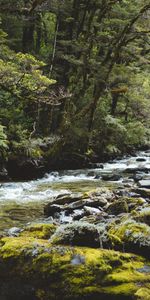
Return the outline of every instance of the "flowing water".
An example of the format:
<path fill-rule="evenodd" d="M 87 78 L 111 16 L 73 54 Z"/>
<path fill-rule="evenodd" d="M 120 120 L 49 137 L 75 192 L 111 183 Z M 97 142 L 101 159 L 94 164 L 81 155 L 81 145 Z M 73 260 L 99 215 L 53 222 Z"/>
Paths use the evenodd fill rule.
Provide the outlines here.
<path fill-rule="evenodd" d="M 126 179 L 130 176 L 124 174 L 120 180 L 115 182 L 105 181 L 101 180 L 101 175 L 114 173 L 117 174 L 121 173 L 128 168 L 146 168 L 150 170 L 150 151 L 138 153 L 136 157 L 127 157 L 120 160 L 115 160 L 111 162 L 103 164 L 104 168 L 102 169 L 100 164 L 94 165 L 92 169 L 69 170 L 67 171 L 53 172 L 46 174 L 42 179 L 25 182 L 17 182 L 1 183 L 0 188 L 0 232 L 7 230 L 12 227 L 20 227 L 30 222 L 42 220 L 44 219 L 43 206 L 58 195 L 66 193 L 87 191 L 101 186 L 121 186 Z M 145 158 L 145 161 L 137 161 L 137 158 Z M 150 178 L 150 172 L 146 175 Z M 95 179 L 96 175 L 98 175 L 99 179 Z"/>

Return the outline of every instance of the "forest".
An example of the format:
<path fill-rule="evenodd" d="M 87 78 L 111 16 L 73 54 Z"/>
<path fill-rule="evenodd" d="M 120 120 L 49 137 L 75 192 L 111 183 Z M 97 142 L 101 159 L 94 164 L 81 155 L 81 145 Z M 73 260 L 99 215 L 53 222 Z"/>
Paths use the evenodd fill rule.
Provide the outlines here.
<path fill-rule="evenodd" d="M 18 178 L 22 172 L 20 165 L 24 165 L 24 172 L 33 165 L 33 176 L 40 171 L 35 170 L 37 164 L 42 169 L 76 168 L 89 162 L 102 161 L 127 153 L 131 153 L 136 149 L 149 145 L 150 122 L 149 113 L 150 106 L 149 101 L 150 84 L 149 65 L 150 53 L 149 49 L 150 39 L 149 1 L 144 0 L 136 1 L 95 0 L 89 1 L 66 0 L 48 1 L 30 1 L 0 0 L 1 19 L 0 66 L 0 156 L 2 175 L 4 166 L 12 176 Z M 18 165 L 18 170 L 12 174 L 13 165 Z"/>
<path fill-rule="evenodd" d="M 0 300 L 150 300 L 150 0 L 0 0 Z"/>

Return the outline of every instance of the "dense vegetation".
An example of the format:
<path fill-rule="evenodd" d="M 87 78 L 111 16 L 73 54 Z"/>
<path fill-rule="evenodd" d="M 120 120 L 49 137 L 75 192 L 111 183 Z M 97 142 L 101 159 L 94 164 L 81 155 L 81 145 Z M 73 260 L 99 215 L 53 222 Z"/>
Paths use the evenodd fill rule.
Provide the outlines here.
<path fill-rule="evenodd" d="M 133 1 L 125 0 L 74 0 L 54 1 L 34 0 L 28 1 L 0 0 L 1 16 L 0 45 L 0 145 L 1 166 L 6 161 L 11 161 L 20 158 L 30 158 L 35 161 L 44 158 L 49 167 L 75 167 L 89 160 L 95 161 L 131 151 L 136 148 L 148 144 L 150 131 L 149 101 L 150 61 L 150 41 L 149 30 L 150 20 L 149 15 L 150 3 L 146 0 Z"/>

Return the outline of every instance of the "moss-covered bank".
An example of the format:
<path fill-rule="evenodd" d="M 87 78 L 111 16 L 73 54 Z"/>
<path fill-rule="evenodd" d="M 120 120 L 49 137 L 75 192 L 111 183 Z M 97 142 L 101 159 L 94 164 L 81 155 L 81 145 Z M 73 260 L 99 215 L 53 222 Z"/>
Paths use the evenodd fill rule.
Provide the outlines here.
<path fill-rule="evenodd" d="M 95 300 L 93 299 L 106 300 L 140 299 L 147 300 L 150 296 L 150 266 L 149 262 L 139 256 L 131 254 L 124 254 L 120 252 L 110 250 L 75 247 L 58 245 L 54 246 L 45 238 L 52 234 L 52 224 L 48 230 L 47 226 L 45 230 L 43 225 L 38 225 L 23 232 L 17 237 L 6 237 L 1 239 L 0 244 L 0 261 L 1 265 L 0 272 L 0 299 L 3 300 L 61 300 L 77 300 L 82 299 Z M 39 227 L 43 233 L 46 229 L 46 235 L 36 233 L 40 231 Z"/>

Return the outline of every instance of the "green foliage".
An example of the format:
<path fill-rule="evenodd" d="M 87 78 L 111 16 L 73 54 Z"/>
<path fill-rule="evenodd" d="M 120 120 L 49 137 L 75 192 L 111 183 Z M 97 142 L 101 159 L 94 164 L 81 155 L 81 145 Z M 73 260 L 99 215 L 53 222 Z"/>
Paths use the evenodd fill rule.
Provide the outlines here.
<path fill-rule="evenodd" d="M 2 124 L 6 125 L 5 131 L 7 132 L 7 136 L 9 140 L 9 150 L 4 131 L 1 125 L 1 130 L 0 147 L 11 152 L 36 157 L 41 155 L 41 151 L 35 146 L 31 146 L 30 135 L 32 131 L 33 124 L 36 120 L 38 124 L 39 104 L 47 100 L 50 94 L 50 86 L 56 82 L 43 75 L 42 67 L 46 66 L 44 62 L 40 61 L 30 54 L 16 53 L 10 49 L 6 44 L 5 37 L 7 36 L 1 30 L 1 34 L 3 38 L 3 42 L 0 46 L 1 53 L 0 54 L 0 99 L 1 107 L 0 116 Z M 32 114 L 31 109 L 35 109 Z"/>
<path fill-rule="evenodd" d="M 147 130 L 146 129 L 142 123 L 138 121 L 134 121 L 136 122 L 131 122 L 126 125 L 127 134 L 125 138 L 125 141 L 126 145 L 131 146 L 135 146 L 144 144 L 146 139 L 146 134 Z"/>
<path fill-rule="evenodd" d="M 29 155 L 38 156 L 42 155 L 38 138 L 43 139 L 44 134 L 50 135 L 52 133 L 58 134 L 61 138 L 61 150 L 64 156 L 85 155 L 90 159 L 96 155 L 102 158 L 106 155 L 113 156 L 131 150 L 136 147 L 149 143 L 150 125 L 149 108 L 150 110 L 149 95 L 150 91 L 149 84 L 150 79 L 149 64 L 150 59 L 149 52 L 149 12 L 150 6 L 148 0 L 130 1 L 102 1 L 96 0 L 91 4 L 86 1 L 53 1 L 42 3 L 43 1 L 21 1 L 13 1 L 16 11 L 22 14 L 24 18 L 18 18 L 16 14 L 2 14 L 2 28 L 6 29 L 7 35 L 1 29 L 0 34 L 1 39 L 0 46 L 0 96 L 1 106 L 0 117 L 2 125 L 6 126 L 6 131 L 9 141 L 10 151 L 25 153 Z M 0 6 L 3 12 L 10 12 L 14 11 L 11 0 L 4 1 L 0 0 Z M 64 96 L 64 93 L 57 90 L 60 85 L 62 90 L 69 90 L 71 97 Z M 53 109 L 53 99 L 60 99 L 58 109 Z M 52 74 L 58 83 L 56 90 L 53 85 L 56 82 L 48 77 Z M 56 151 L 48 148 L 48 153 Z M 8 42 L 6 38 L 8 33 Z"/>
<path fill-rule="evenodd" d="M 7 137 L 4 131 L 4 128 L 1 124 L 0 126 L 0 157 L 5 155 L 5 152 L 8 148 L 8 142 Z"/>

